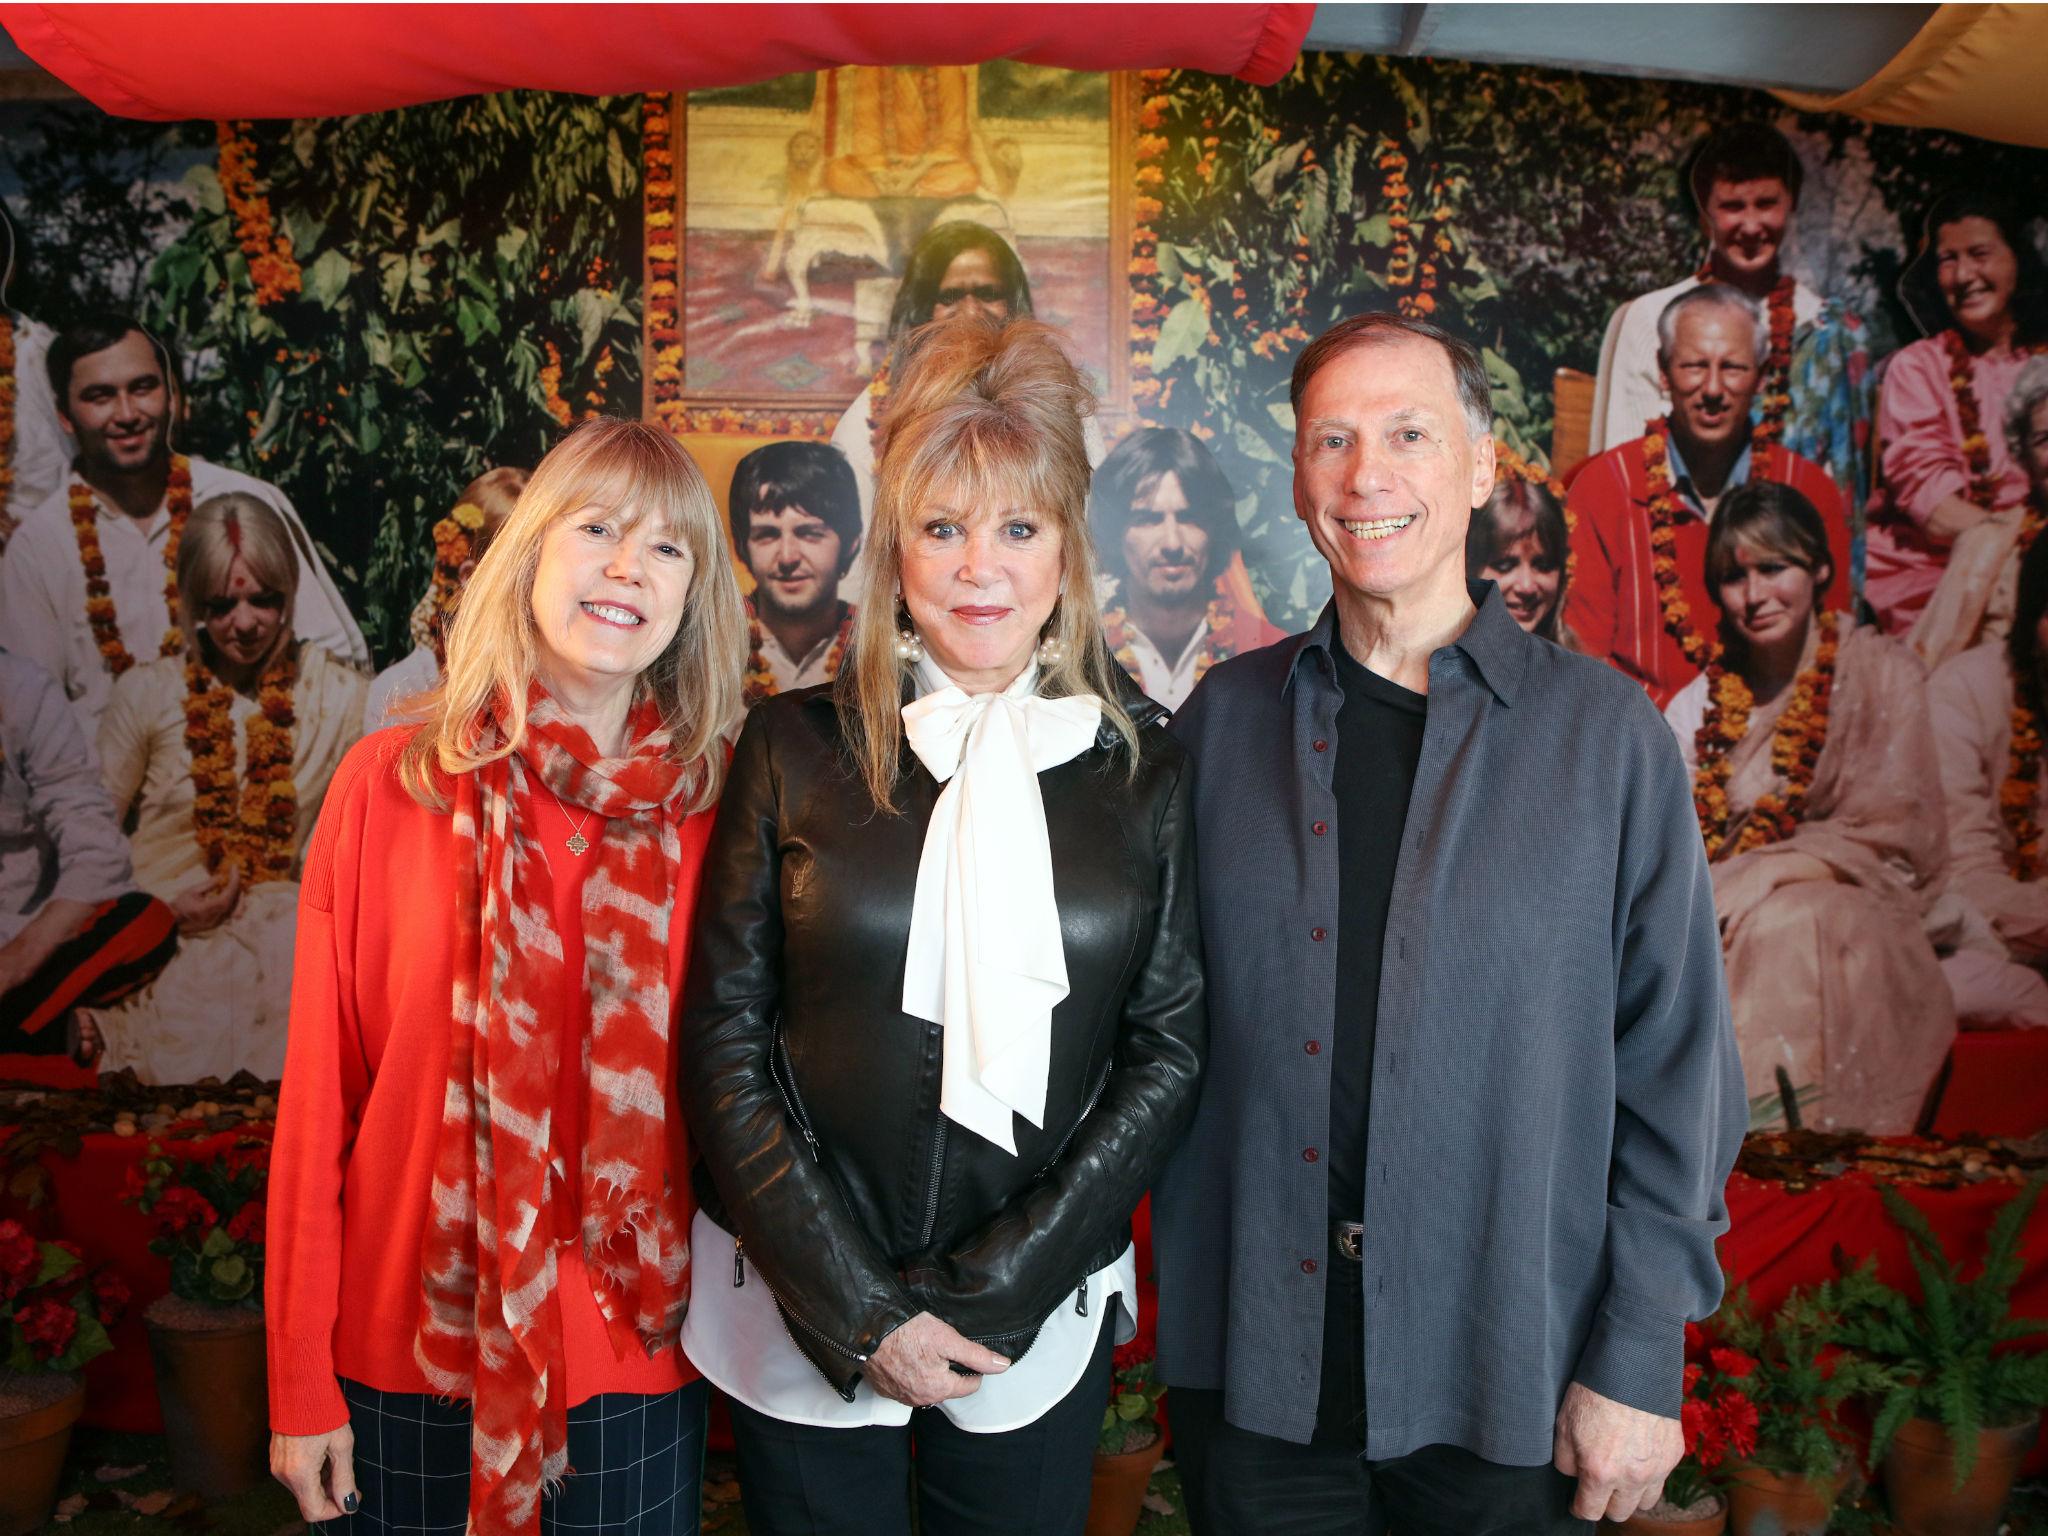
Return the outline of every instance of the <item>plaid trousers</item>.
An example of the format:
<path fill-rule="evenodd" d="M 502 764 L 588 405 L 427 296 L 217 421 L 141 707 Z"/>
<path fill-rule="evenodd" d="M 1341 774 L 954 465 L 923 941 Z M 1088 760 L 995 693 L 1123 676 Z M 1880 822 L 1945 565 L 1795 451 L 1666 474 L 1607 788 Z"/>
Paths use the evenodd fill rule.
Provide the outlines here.
<path fill-rule="evenodd" d="M 709 1385 L 701 1380 L 672 1393 L 656 1396 L 605 1393 L 570 1409 L 566 1417 L 571 1474 L 558 1490 L 542 1498 L 541 1536 L 600 1530 L 624 1536 L 698 1536 Z M 354 1469 L 362 1504 L 356 1513 L 314 1527 L 341 1536 L 381 1536 L 385 1533 L 461 1536 L 467 1526 L 472 1416 L 467 1402 L 446 1402 L 428 1395 L 388 1392 L 341 1378 L 354 1438 Z"/>

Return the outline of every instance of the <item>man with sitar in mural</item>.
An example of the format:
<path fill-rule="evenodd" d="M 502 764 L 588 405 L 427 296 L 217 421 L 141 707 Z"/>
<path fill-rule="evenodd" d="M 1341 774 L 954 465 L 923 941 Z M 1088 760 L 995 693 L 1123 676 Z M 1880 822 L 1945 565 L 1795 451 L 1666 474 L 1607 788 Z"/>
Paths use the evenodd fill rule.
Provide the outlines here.
<path fill-rule="evenodd" d="M 1722 1190 L 1747 1120 L 1704 853 L 1678 745 L 1640 688 L 1604 665 L 1523 630 L 1492 583 L 1465 578 L 1467 528 L 1497 474 L 1487 376 L 1478 349 L 1423 320 L 1381 312 L 1341 321 L 1301 352 L 1293 372 L 1295 510 L 1329 567 L 1334 599 L 1307 632 L 1217 664 L 1174 719 L 1192 760 L 1212 1056 L 1194 1128 L 1154 1192 L 1159 1376 L 1171 1385 L 1176 1451 L 1197 1536 L 1288 1530 L 1539 1536 L 1652 1506 L 1679 1454 L 1684 1327 L 1714 1311 L 1723 1285 L 1713 1243 L 1728 1224 Z M 1502 870 L 1542 870 L 1538 900 Z"/>
<path fill-rule="evenodd" d="M 1850 530 L 1838 492 L 1825 467 L 1765 438 L 1753 425 L 1751 406 L 1765 371 L 1767 342 L 1757 306 L 1739 290 L 1716 283 L 1692 287 L 1669 302 L 1658 321 L 1660 367 L 1671 402 L 1668 414 L 1648 421 L 1643 436 L 1610 449 L 1585 465 L 1573 480 L 1568 501 L 1575 572 L 1565 603 L 1565 622 L 1587 654 L 1602 657 L 1641 683 L 1661 709 L 1705 668 L 1712 652 L 1715 608 L 1705 575 L 1704 549 L 1721 498 L 1751 480 L 1773 481 L 1796 489 L 1816 508 L 1827 530 L 1833 569 L 1850 571 Z M 1852 595 L 1845 579 L 1828 592 L 1827 607 L 1847 611 Z"/>
<path fill-rule="evenodd" d="M 117 314 L 93 314 L 59 334 L 47 349 L 47 373 L 62 425 L 76 439 L 77 456 L 63 484 L 23 518 L 0 561 L 0 644 L 40 665 L 61 684 L 89 732 L 96 730 L 116 677 L 138 664 L 184 651 L 176 578 L 178 547 L 194 505 L 233 491 L 253 495 L 277 511 L 289 531 L 301 572 L 295 624 L 301 637 L 360 670 L 369 664 L 368 647 L 290 502 L 276 487 L 174 449 L 172 439 L 177 413 L 176 377 L 167 349 L 136 320 Z"/>

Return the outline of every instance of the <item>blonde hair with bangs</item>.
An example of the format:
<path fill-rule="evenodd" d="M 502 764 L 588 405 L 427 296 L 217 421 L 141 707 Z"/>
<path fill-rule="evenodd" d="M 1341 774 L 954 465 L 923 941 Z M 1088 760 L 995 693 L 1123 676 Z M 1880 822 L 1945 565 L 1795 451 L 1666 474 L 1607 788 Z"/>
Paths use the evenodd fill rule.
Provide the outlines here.
<path fill-rule="evenodd" d="M 1086 515 L 1090 477 L 1083 423 L 1094 408 L 1094 395 L 1049 325 L 1023 318 L 998 326 L 956 318 L 922 327 L 902 343 L 878 450 L 873 515 L 863 555 L 866 572 L 849 654 L 833 687 L 841 723 L 878 812 L 894 814 L 892 794 L 901 767 L 904 666 L 894 653 L 902 551 L 915 517 L 938 502 L 1025 507 L 1049 519 L 1059 532 L 1064 565 L 1063 589 L 1045 633 L 1063 644 L 1061 660 L 1040 670 L 1039 693 L 1047 698 L 1091 693 L 1101 701 L 1104 720 L 1123 738 L 1134 773 L 1139 750 L 1136 730 L 1118 695 L 1120 671 L 1103 641 L 1095 605 L 1096 561 Z"/>
<path fill-rule="evenodd" d="M 667 433 L 638 421 L 599 418 L 579 424 L 542 459 L 469 580 L 446 638 L 447 667 L 442 683 L 420 700 L 421 726 L 402 752 L 400 777 L 416 801 L 439 810 L 447 804 L 442 777 L 470 773 L 517 750 L 525 734 L 528 690 L 538 671 L 541 649 L 532 599 L 544 541 L 557 522 L 588 510 L 621 517 L 629 524 L 654 516 L 691 551 L 694 566 L 681 620 L 672 642 L 638 678 L 636 697 L 653 697 L 670 740 L 669 757 L 698 768 L 686 809 L 695 812 L 716 803 L 725 770 L 724 727 L 738 714 L 747 643 L 742 604 L 718 510 L 702 473 L 687 452 Z"/>
<path fill-rule="evenodd" d="M 228 492 L 208 498 L 192 510 L 180 540 L 176 569 L 180 624 L 189 654 L 212 666 L 218 663 L 203 623 L 206 605 L 225 593 L 234 561 L 240 557 L 251 578 L 264 590 L 278 593 L 283 599 L 282 621 L 271 655 L 291 640 L 293 612 L 300 575 L 297 553 L 283 517 L 262 499 L 245 492 Z"/>

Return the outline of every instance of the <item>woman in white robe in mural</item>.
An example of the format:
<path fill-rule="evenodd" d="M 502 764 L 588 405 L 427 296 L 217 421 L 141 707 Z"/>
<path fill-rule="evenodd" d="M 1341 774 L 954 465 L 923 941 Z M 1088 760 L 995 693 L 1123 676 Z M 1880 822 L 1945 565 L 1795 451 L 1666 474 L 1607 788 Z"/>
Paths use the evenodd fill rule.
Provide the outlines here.
<path fill-rule="evenodd" d="M 1806 1125 L 1892 1134 L 1910 1130 L 1955 1034 L 1954 1005 L 1922 923 L 1942 888 L 1948 855 L 1944 825 L 1927 805 L 1938 778 L 1922 665 L 1904 646 L 1817 607 L 1832 579 L 1825 527 L 1809 501 L 1785 486 L 1752 481 L 1721 502 L 1706 551 L 1710 587 L 1722 611 L 1720 661 L 1674 697 L 1665 714 L 1695 775 L 1695 795 L 1712 867 L 1735 1025 L 1750 1096 L 1777 1095 L 1780 1066 L 1804 1098 Z"/>
<path fill-rule="evenodd" d="M 267 1080 L 282 1076 L 299 877 L 304 851 L 333 771 L 362 730 L 366 680 L 325 651 L 295 638 L 290 621 L 299 572 L 288 530 L 273 509 L 252 496 L 230 493 L 194 508 L 178 555 L 177 582 L 186 653 L 137 666 L 118 678 L 100 727 L 98 752 L 116 807 L 131 823 L 136 883 L 172 906 L 181 931 L 178 955 L 152 985 L 94 1019 L 107 1045 L 101 1069 L 132 1068 L 147 1082 L 191 1082 L 248 1070 Z"/>

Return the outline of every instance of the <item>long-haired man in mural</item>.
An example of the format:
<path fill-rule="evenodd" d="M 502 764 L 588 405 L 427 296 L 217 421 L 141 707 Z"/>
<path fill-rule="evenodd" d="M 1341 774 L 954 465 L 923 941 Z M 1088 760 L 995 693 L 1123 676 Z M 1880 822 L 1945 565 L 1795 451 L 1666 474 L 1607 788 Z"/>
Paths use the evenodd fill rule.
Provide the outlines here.
<path fill-rule="evenodd" d="M 1283 633 L 1227 589 L 1227 579 L 1239 546 L 1235 498 L 1226 476 L 1198 437 L 1178 429 L 1148 428 L 1131 433 L 1107 456 L 1092 479 L 1088 516 L 1105 572 L 1117 585 L 1105 599 L 1104 630 L 1113 655 L 1147 694 L 1170 710 L 1176 710 L 1215 661 L 1283 639 Z"/>
<path fill-rule="evenodd" d="M 287 526 L 299 568 L 298 620 L 304 636 L 358 669 L 368 665 L 368 648 L 295 510 L 278 488 L 173 449 L 177 389 L 167 350 L 136 321 L 118 314 L 97 314 L 70 326 L 51 342 L 45 364 L 63 425 L 76 439 L 77 455 L 67 480 L 24 517 L 0 560 L 0 644 L 42 666 L 60 683 L 90 729 L 96 729 L 115 678 L 135 665 L 184 651 L 175 576 L 179 545 L 194 505 L 230 491 L 253 495 L 274 509 Z"/>
<path fill-rule="evenodd" d="M 1707 282 L 1730 286 L 1754 299 L 1764 314 L 1765 345 L 1759 386 L 1751 400 L 1759 440 L 1773 440 L 1828 467 L 1846 504 L 1860 506 L 1870 487 L 1870 387 L 1866 333 L 1861 318 L 1838 299 L 1825 298 L 1792 273 L 1784 253 L 1805 177 L 1800 161 L 1784 135 L 1761 123 L 1738 123 L 1711 134 L 1694 156 L 1688 180 L 1709 252 L 1695 274 L 1620 306 L 1609 322 L 1600 362 L 1590 449 L 1597 453 L 1639 436 L 1645 422 L 1666 412 L 1664 382 L 1659 362 L 1659 317 L 1673 299 Z"/>
<path fill-rule="evenodd" d="M 839 584 L 851 568 L 861 545 L 861 505 L 852 469 L 837 448 L 816 442 L 792 441 L 769 444 L 748 453 L 736 467 L 728 498 L 731 540 L 753 579 L 753 592 L 748 601 L 749 649 L 744 697 L 749 706 L 774 695 L 834 680 L 852 632 L 852 608 L 838 597 Z"/>
<path fill-rule="evenodd" d="M 2048 1025 L 2048 885 L 2042 860 L 2041 830 L 2048 822 L 2041 749 L 2042 722 L 2048 718 L 2048 539 L 2036 538 L 2019 559 L 2008 634 L 1963 651 L 1936 668 L 1928 683 L 1929 706 L 1940 767 L 1950 846 L 1948 893 L 1965 911 L 1941 964 L 1962 1022 Z M 2004 427 L 2009 452 L 2029 477 L 2031 509 L 2048 518 L 2048 357 L 2036 357 L 2020 371 L 2007 398 Z"/>
<path fill-rule="evenodd" d="M 1560 1533 L 1652 1503 L 1679 1455 L 1682 1331 L 1718 1304 L 1722 1192 L 1746 1116 L 1691 785 L 1669 731 L 1637 686 L 1517 625 L 1494 586 L 1465 579 L 1467 525 L 1496 479 L 1487 375 L 1477 349 L 1426 322 L 1382 312 L 1343 321 L 1303 349 L 1293 372 L 1295 509 L 1329 568 L 1334 598 L 1308 632 L 1217 665 L 1174 719 L 1193 762 L 1211 1058 L 1194 1127 L 1155 1192 L 1160 1377 L 1173 1386 L 1175 1440 L 1196 1533 L 1261 1533 L 1281 1507 L 1302 1530 L 1399 1530 L 1405 1536 Z M 1543 870 L 1540 902 L 1502 870 Z M 1504 999 L 1542 999 L 1536 1022 Z"/>
<path fill-rule="evenodd" d="M 1587 653 L 1604 658 L 1643 685 L 1659 708 L 1703 670 L 1712 646 L 1712 597 L 1705 578 L 1704 554 L 1716 508 L 1725 495 L 1754 478 L 1791 485 L 1820 511 L 1837 571 L 1850 570 L 1850 531 L 1838 491 L 1824 467 L 1756 434 L 1750 413 L 1768 348 L 1759 310 L 1745 294 L 1721 284 L 1691 287 L 1668 303 L 1658 321 L 1660 365 L 1672 405 L 1644 436 L 1610 449 L 1584 466 L 1573 481 L 1568 504 L 1577 524 L 1572 542 L 1578 568 L 1566 601 L 1565 622 Z M 1851 599 L 1846 579 L 1829 590 L 1827 605 L 1846 611 Z"/>

